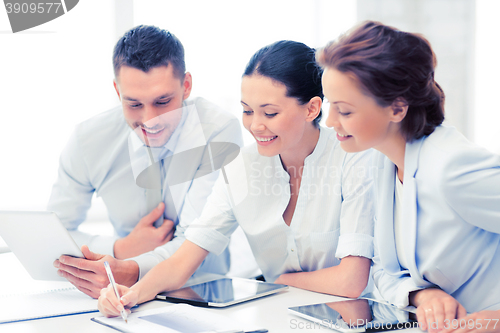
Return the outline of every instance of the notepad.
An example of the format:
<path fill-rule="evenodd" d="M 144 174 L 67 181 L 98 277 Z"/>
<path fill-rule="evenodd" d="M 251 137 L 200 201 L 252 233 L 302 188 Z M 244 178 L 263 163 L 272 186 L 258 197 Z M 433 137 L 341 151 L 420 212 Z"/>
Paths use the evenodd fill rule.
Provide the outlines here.
<path fill-rule="evenodd" d="M 13 253 L 4 253 L 0 255 L 0 266 L 2 269 L 0 276 L 0 324 L 5 323 L 73 314 L 91 312 L 97 312 L 97 300 L 91 298 L 78 290 L 69 282 L 41 281 L 32 279 L 18 260 Z"/>
<path fill-rule="evenodd" d="M 11 295 L 0 295 L 0 324 L 12 322 L 29 320 L 91 312 L 97 312 L 97 300 L 91 298 L 73 287 L 70 288 L 51 290 L 40 292 Z"/>
<path fill-rule="evenodd" d="M 126 333 L 146 332 L 150 333 L 163 332 L 203 333 L 208 332 L 267 332 L 267 330 L 262 328 L 252 327 L 218 313 L 213 312 L 186 304 L 175 304 L 149 310 L 135 312 L 129 315 L 127 323 L 120 317 L 111 318 L 101 317 L 92 318 L 93 321 Z"/>

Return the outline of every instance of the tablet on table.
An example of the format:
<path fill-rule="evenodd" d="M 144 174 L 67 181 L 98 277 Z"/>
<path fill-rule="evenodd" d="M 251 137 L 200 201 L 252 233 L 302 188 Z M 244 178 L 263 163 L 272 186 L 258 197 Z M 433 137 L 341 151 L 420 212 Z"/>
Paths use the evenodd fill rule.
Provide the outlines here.
<path fill-rule="evenodd" d="M 198 284 L 196 285 L 158 294 L 155 299 L 178 303 L 187 303 L 193 305 L 205 307 L 224 307 L 273 294 L 286 290 L 289 286 L 278 284 L 263 282 L 251 279 L 235 278 L 222 278 L 216 280 Z"/>
<path fill-rule="evenodd" d="M 355 333 L 356 332 L 379 332 L 399 329 L 414 328 L 418 327 L 418 323 L 408 317 L 410 312 L 396 307 L 381 301 L 380 302 L 370 298 L 360 298 L 360 299 L 332 302 L 293 307 L 288 308 L 289 312 L 297 316 L 312 321 L 311 325 L 322 326 L 341 332 Z M 308 326 L 300 322 L 296 321 L 291 323 L 291 327 L 302 328 L 299 326 Z"/>

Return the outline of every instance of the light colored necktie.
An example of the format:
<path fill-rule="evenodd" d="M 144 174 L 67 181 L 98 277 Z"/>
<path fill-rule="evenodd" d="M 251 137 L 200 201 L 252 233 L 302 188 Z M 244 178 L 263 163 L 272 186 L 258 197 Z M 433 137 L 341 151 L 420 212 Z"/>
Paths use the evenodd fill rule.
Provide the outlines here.
<path fill-rule="evenodd" d="M 163 201 L 163 195 L 164 175 L 163 160 L 155 161 L 151 149 L 148 147 L 146 147 L 149 157 L 151 164 L 150 166 L 141 172 L 136 181 L 138 185 L 146 189 L 146 210 L 148 214 L 159 205 L 159 203 Z M 162 225 L 164 217 L 162 212 L 160 217 L 153 223 L 157 227 Z"/>

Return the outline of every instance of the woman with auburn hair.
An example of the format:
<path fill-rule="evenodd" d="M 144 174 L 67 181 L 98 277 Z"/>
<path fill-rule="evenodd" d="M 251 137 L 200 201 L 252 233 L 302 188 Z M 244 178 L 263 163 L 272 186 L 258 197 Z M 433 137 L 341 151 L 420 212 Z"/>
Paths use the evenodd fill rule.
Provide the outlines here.
<path fill-rule="evenodd" d="M 121 310 L 152 299 L 160 292 L 179 288 L 183 285 L 210 252 L 221 253 L 229 243 L 231 234 L 239 224 L 246 235 L 253 253 L 266 281 L 284 284 L 314 291 L 358 298 L 367 285 L 373 253 L 373 209 L 372 178 L 368 174 L 372 165 L 372 151 L 350 154 L 341 149 L 334 131 L 319 125 L 323 95 L 321 83 L 322 70 L 315 60 L 315 50 L 301 43 L 290 41 L 279 41 L 257 51 L 249 62 L 243 75 L 241 87 L 241 97 L 243 124 L 257 142 L 244 148 L 236 159 L 224 167 L 225 173 L 219 177 L 199 219 L 195 220 L 185 231 L 186 240 L 172 256 L 156 266 L 131 288 L 120 286 L 121 300 L 117 300 L 111 287 L 102 290 L 98 303 L 100 311 L 107 316 L 118 316 Z"/>
<path fill-rule="evenodd" d="M 372 272 L 375 284 L 384 298 L 397 306 L 417 306 L 417 317 L 422 329 L 433 332 L 443 329 L 452 330 L 478 319 L 471 329 L 500 330 L 500 325 L 485 327 L 488 322 L 479 320 L 489 316 L 500 316 L 500 157 L 470 142 L 454 128 L 441 125 L 444 119 L 444 93 L 434 79 L 436 59 L 429 42 L 420 35 L 404 32 L 377 22 L 367 21 L 350 31 L 318 52 L 317 60 L 324 67 L 323 86 L 325 97 L 330 101 L 330 110 L 326 125 L 334 128 L 344 150 L 348 152 L 359 152 L 372 147 L 381 153 L 377 163 L 379 171 L 375 181 L 377 200 L 374 236 L 375 242 L 375 254 Z M 478 312 L 483 311 L 466 317 L 466 312 Z"/>

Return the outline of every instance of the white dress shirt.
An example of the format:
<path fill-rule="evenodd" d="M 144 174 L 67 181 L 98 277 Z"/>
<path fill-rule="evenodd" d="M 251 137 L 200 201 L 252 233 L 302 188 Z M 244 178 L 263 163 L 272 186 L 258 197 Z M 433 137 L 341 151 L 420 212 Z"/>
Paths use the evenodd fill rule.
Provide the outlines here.
<path fill-rule="evenodd" d="M 53 187 L 47 210 L 55 211 L 75 240 L 80 245 L 87 244 L 91 250 L 99 253 L 113 255 L 114 242 L 119 238 L 127 236 L 142 218 L 149 213 L 146 202 L 146 189 L 136 185 L 136 176 L 151 162 L 147 154 L 145 147 L 125 121 L 121 106 L 96 116 L 78 125 L 60 158 L 60 165 L 57 180 Z M 201 98 L 184 101 L 182 118 L 178 126 L 165 146 L 155 149 L 155 158 L 166 157 L 185 152 L 195 148 L 205 147 L 211 142 L 230 142 L 242 146 L 241 128 L 237 119 L 208 101 Z M 206 172 L 202 166 L 206 163 L 208 152 L 203 148 L 186 160 L 181 160 L 169 167 L 176 170 L 167 175 L 164 190 L 164 199 L 166 206 L 164 218 L 173 220 L 177 224 L 180 219 L 185 226 L 199 216 L 217 178 L 219 172 Z M 94 193 L 103 199 L 107 209 L 109 219 L 115 229 L 115 235 L 111 237 L 91 235 L 78 231 L 78 227 L 85 219 Z M 155 265 L 173 254 L 183 241 L 182 227 L 177 229 L 173 240 L 149 253 L 135 258 L 139 265 L 141 277 Z M 220 257 L 208 258 L 202 266 L 212 272 L 225 273 L 229 265 L 229 255 L 226 253 Z"/>
<path fill-rule="evenodd" d="M 216 183 L 200 218 L 192 222 L 185 232 L 186 239 L 211 252 L 219 255 L 227 246 L 231 234 L 239 224 L 245 233 L 257 262 L 266 280 L 272 282 L 282 274 L 288 272 L 313 271 L 339 264 L 339 259 L 350 255 L 371 258 L 373 254 L 373 202 L 371 168 L 371 151 L 352 154 L 343 152 L 333 130 L 320 127 L 319 140 L 313 152 L 305 159 L 301 183 L 296 206 L 290 226 L 285 224 L 283 214 L 290 199 L 290 176 L 284 169 L 279 156 L 267 157 L 260 155 L 255 144 L 244 148 L 238 157 L 224 169 L 228 181 L 221 175 Z"/>

